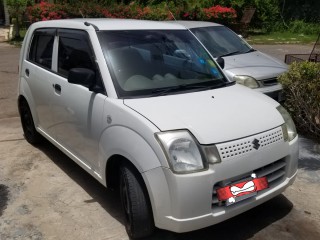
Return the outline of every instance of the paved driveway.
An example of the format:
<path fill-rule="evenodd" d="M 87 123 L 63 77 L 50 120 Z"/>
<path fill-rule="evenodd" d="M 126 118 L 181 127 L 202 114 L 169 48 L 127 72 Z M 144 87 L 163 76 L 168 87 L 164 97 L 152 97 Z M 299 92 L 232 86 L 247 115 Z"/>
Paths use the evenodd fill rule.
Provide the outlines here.
<path fill-rule="evenodd" d="M 285 54 L 310 54 L 312 50 L 313 46 L 312 44 L 302 45 L 284 44 L 280 44 L 278 45 L 253 45 L 251 46 L 258 50 L 259 50 L 272 56 L 279 59 L 279 60 L 284 61 L 285 57 Z"/>
<path fill-rule="evenodd" d="M 50 144 L 45 142 L 37 148 L 30 145 L 24 140 L 21 129 L 16 104 L 16 99 L 18 60 L 19 49 L 0 42 L 0 236 L 0 240 L 23 239 L 81 240 L 94 239 L 128 239 L 123 224 L 123 219 L 117 194 L 104 188 L 81 168 Z M 299 173 L 295 184 L 288 188 L 285 193 L 254 209 L 223 223 L 191 233 L 179 234 L 158 230 L 151 240 L 210 240 L 215 238 L 228 239 L 254 239 L 258 240 L 267 239 L 297 239 L 320 240 L 320 234 L 320 146 L 305 138 L 300 138 L 300 148 Z M 264 49 L 275 50 L 271 45 Z M 260 45 L 255 47 L 260 49 L 265 48 Z"/>

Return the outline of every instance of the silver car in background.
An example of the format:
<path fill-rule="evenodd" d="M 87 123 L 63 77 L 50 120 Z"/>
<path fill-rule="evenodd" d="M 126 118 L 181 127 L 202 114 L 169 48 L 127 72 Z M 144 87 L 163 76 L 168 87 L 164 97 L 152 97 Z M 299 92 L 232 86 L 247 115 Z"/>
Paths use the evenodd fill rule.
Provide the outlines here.
<path fill-rule="evenodd" d="M 224 25 L 209 22 L 193 21 L 175 21 L 175 23 L 179 23 L 187 28 L 198 38 L 215 59 L 223 58 L 225 63 L 223 70 L 229 79 L 237 82 L 238 83 L 261 92 L 269 96 L 278 101 L 282 100 L 281 92 L 282 88 L 281 84 L 278 83 L 277 78 L 278 76 L 287 71 L 288 68 L 286 64 L 268 55 L 254 49 L 241 37 Z"/>

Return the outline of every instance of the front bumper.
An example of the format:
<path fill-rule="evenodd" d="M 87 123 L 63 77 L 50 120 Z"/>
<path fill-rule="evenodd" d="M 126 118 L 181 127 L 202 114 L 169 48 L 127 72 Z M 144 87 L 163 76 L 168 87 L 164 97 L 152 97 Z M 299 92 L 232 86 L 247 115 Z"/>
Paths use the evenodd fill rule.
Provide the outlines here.
<path fill-rule="evenodd" d="M 282 89 L 282 85 L 280 84 L 275 84 L 277 85 L 269 86 L 263 86 L 259 88 L 253 89 L 256 91 L 263 93 L 272 98 L 278 102 L 282 102 L 284 100 L 283 98 Z"/>
<path fill-rule="evenodd" d="M 176 232 L 185 232 L 195 230 L 216 224 L 246 211 L 282 193 L 287 187 L 293 183 L 297 173 L 298 147 L 297 137 L 289 143 L 283 142 L 268 146 L 256 152 L 226 160 L 221 163 L 210 166 L 209 170 L 197 173 L 176 175 L 168 168 L 158 168 L 142 173 L 147 186 L 153 210 L 156 227 Z M 260 169 L 280 159 L 286 163 L 284 176 L 275 184 L 260 192 L 255 196 L 229 206 L 217 206 L 213 205 L 214 186 L 218 183 L 224 182 L 225 180 L 251 173 L 256 169 Z"/>

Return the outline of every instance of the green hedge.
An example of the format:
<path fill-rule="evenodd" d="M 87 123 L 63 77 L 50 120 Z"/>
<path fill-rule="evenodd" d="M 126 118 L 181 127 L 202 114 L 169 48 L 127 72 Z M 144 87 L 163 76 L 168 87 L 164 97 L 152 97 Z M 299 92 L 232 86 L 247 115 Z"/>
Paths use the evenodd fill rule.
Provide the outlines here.
<path fill-rule="evenodd" d="M 263 29 L 270 32 L 274 23 L 280 20 L 280 15 L 279 0 L 212 0 L 213 4 L 220 4 L 229 7 L 231 7 L 236 10 L 238 17 L 238 21 L 241 19 L 244 8 L 251 6 L 256 8 L 256 10 L 251 21 L 250 25 L 252 28 Z"/>
<path fill-rule="evenodd" d="M 110 18 L 127 18 L 134 19 L 157 20 L 171 20 L 174 18 L 178 19 L 197 20 L 202 20 L 213 21 L 226 24 L 235 21 L 236 13 L 233 8 L 223 7 L 218 5 L 206 8 L 197 7 L 193 8 L 182 6 L 177 6 L 171 3 L 169 5 L 164 2 L 154 5 L 144 6 L 134 2 L 126 5 L 124 4 L 116 4 L 108 5 L 100 4 L 95 1 L 91 2 L 78 2 L 77 4 L 69 3 L 64 4 L 43 2 L 28 7 L 26 13 L 30 22 L 58 19 L 71 18 L 101 18 L 105 17 Z"/>
<path fill-rule="evenodd" d="M 300 133 L 302 133 L 320 140 L 320 63 L 304 62 L 295 63 L 295 62 L 290 65 L 288 72 L 280 76 L 279 80 L 283 87 L 285 98 L 285 106 L 291 114 Z"/>

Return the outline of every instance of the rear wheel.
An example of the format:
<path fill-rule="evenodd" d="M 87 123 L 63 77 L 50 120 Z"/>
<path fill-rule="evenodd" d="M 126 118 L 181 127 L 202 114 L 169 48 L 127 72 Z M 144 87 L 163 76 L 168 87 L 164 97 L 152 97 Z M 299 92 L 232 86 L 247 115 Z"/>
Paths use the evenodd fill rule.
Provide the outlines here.
<path fill-rule="evenodd" d="M 41 135 L 37 132 L 35 128 L 34 123 L 30 109 L 27 102 L 24 100 L 22 100 L 19 105 L 19 109 L 22 127 L 23 129 L 25 139 L 31 144 L 35 145 L 35 144 L 39 143 L 41 139 Z"/>
<path fill-rule="evenodd" d="M 132 167 L 128 165 L 123 165 L 120 169 L 120 195 L 123 209 L 125 217 L 125 224 L 126 230 L 130 238 L 136 239 L 148 236 L 152 234 L 154 230 L 154 224 L 152 211 L 147 192 L 142 181 L 142 179 L 137 171 Z"/>

